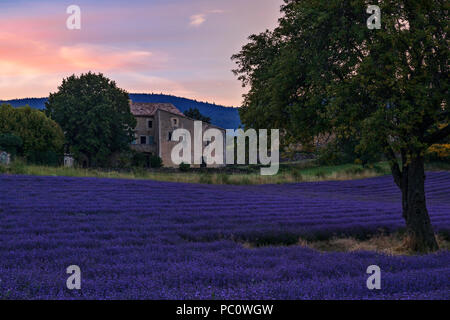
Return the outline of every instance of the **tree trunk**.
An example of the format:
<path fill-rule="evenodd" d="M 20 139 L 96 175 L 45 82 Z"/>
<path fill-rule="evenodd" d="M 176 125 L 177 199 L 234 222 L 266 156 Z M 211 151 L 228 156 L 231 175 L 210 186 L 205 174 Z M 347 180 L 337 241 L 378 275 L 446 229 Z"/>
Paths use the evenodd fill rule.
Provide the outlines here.
<path fill-rule="evenodd" d="M 402 193 L 403 216 L 406 222 L 407 240 L 407 244 L 410 249 L 416 252 L 432 252 L 439 249 L 433 230 L 426 205 L 424 183 L 425 183 L 424 160 L 422 156 L 411 158 L 409 163 L 403 165 L 403 169 L 401 175 L 400 186 Z"/>

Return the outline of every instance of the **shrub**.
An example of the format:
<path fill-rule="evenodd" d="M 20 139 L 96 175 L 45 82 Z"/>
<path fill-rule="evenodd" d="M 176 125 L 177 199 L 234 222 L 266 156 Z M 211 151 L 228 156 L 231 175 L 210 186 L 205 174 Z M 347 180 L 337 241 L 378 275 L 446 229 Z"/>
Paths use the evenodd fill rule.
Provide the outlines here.
<path fill-rule="evenodd" d="M 10 133 L 5 133 L 7 134 L 0 134 L 0 150 L 6 151 L 7 152 L 14 156 L 22 145 L 23 143 L 22 139 L 20 137 Z"/>
<path fill-rule="evenodd" d="M 381 174 L 387 174 L 391 171 L 385 169 L 379 165 L 373 165 L 373 169 L 374 169 L 376 173 Z"/>
<path fill-rule="evenodd" d="M 134 154 L 130 152 L 124 152 L 119 155 L 116 163 L 118 168 L 125 169 L 129 169 L 132 167 L 133 163 L 133 158 Z"/>
<path fill-rule="evenodd" d="M 183 172 L 186 172 L 190 170 L 190 164 L 187 164 L 183 162 L 179 165 L 179 170 Z"/>
<path fill-rule="evenodd" d="M 204 184 L 211 184 L 213 183 L 211 175 L 210 175 L 206 173 L 202 174 L 201 174 L 199 179 L 199 183 Z"/>
<path fill-rule="evenodd" d="M 143 168 L 147 166 L 147 159 L 145 155 L 141 153 L 138 152 L 134 153 L 134 154 L 132 158 L 132 165 L 135 167 Z"/>
<path fill-rule="evenodd" d="M 427 151 L 425 156 L 428 161 L 450 161 L 450 144 L 433 144 Z"/>
<path fill-rule="evenodd" d="M 153 155 L 150 158 L 150 166 L 153 168 L 161 168 L 163 166 L 163 162 L 161 158 L 159 156 Z"/>
<path fill-rule="evenodd" d="M 26 174 L 27 172 L 26 164 L 23 160 L 17 159 L 11 163 L 9 170 L 10 173 L 15 174 Z"/>
<path fill-rule="evenodd" d="M 219 181 L 223 184 L 230 184 L 231 182 L 230 183 L 230 178 L 228 174 L 224 173 L 219 175 Z"/>
<path fill-rule="evenodd" d="M 351 167 L 353 168 L 349 168 L 345 170 L 345 173 L 351 175 L 355 175 L 362 174 L 364 171 L 364 169 L 360 167 L 353 167 L 355 168 Z"/>
<path fill-rule="evenodd" d="M 317 171 L 314 175 L 318 178 L 324 178 L 326 175 L 327 174 L 323 171 Z"/>
<path fill-rule="evenodd" d="M 10 136 L 5 138 L 11 143 L 13 138 L 15 147 L 17 151 L 17 155 L 24 158 L 29 162 L 35 162 L 47 164 L 53 163 L 46 163 L 47 160 L 54 161 L 57 154 L 62 154 L 64 142 L 64 135 L 62 130 L 56 122 L 46 116 L 44 112 L 28 107 L 24 107 L 14 108 L 9 105 L 0 105 L 0 133 L 14 135 L 20 138 L 22 142 L 18 148 L 18 141 Z"/>
<path fill-rule="evenodd" d="M 319 150 L 317 161 L 319 165 L 336 165 L 344 163 L 343 158 L 343 154 L 337 149 L 335 144 L 330 144 L 325 147 Z"/>
<path fill-rule="evenodd" d="M 134 176 L 137 177 L 144 177 L 146 174 L 146 170 L 142 167 L 134 167 L 132 171 Z"/>
<path fill-rule="evenodd" d="M 149 155 L 151 156 L 141 153 L 137 152 L 133 152 L 131 156 L 132 160 L 131 161 L 131 165 L 134 167 L 144 168 L 148 167 L 155 168 L 160 168 L 163 166 L 163 162 L 161 158 L 159 156 L 153 155 Z"/>
<path fill-rule="evenodd" d="M 294 170 L 293 172 L 292 170 L 292 175 L 295 180 L 298 181 L 302 181 L 303 179 L 303 177 L 300 171 L 296 170 Z"/>
<path fill-rule="evenodd" d="M 47 151 L 35 151 L 30 153 L 27 158 L 27 161 L 39 165 L 56 166 L 62 163 L 62 154 L 59 154 L 54 151 L 50 150 Z"/>

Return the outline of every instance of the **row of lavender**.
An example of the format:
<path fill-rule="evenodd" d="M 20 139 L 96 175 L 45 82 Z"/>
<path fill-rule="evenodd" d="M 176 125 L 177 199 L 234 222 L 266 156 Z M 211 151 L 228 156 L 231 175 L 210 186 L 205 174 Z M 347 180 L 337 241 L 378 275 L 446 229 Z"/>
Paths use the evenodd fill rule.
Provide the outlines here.
<path fill-rule="evenodd" d="M 446 252 L 420 257 L 390 257 L 367 252 L 323 254 L 297 246 L 245 249 L 240 241 L 253 241 L 261 243 L 294 243 L 298 237 L 328 237 L 340 233 L 360 236 L 380 230 L 395 230 L 404 226 L 401 216 L 399 192 L 389 177 L 355 181 L 259 186 L 222 186 L 179 184 L 147 181 L 14 176 L 0 176 L 0 298 L 142 298 L 146 299 L 191 298 L 262 299 L 353 298 L 449 298 L 450 253 Z M 450 231 L 450 172 L 428 173 L 427 182 L 428 204 L 433 224 L 437 230 L 444 233 Z M 366 286 L 366 267 L 373 264 L 379 265 L 383 272 L 382 291 L 369 291 Z M 82 272 L 82 290 L 67 291 L 65 268 L 73 264 L 80 265 Z"/>

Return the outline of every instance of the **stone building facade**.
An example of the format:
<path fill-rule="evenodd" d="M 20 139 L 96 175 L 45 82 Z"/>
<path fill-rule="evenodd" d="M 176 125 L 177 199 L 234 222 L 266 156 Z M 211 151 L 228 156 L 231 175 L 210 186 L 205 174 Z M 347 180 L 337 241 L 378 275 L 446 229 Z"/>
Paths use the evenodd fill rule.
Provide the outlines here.
<path fill-rule="evenodd" d="M 194 133 L 194 120 L 187 117 L 171 103 L 140 103 L 130 102 L 131 113 L 135 116 L 137 123 L 135 130 L 135 139 L 131 146 L 133 150 L 145 154 L 149 158 L 153 155 L 159 156 L 162 160 L 165 167 L 176 167 L 171 158 L 172 148 L 180 142 L 171 140 L 173 131 L 179 128 L 183 128 L 189 131 L 193 141 Z M 207 123 L 203 123 L 203 133 L 210 128 L 220 129 L 224 137 L 223 158 L 225 162 L 226 138 L 226 131 L 219 127 Z M 211 165 L 211 167 L 219 167 L 224 165 Z M 209 143 L 203 142 L 203 148 Z"/>

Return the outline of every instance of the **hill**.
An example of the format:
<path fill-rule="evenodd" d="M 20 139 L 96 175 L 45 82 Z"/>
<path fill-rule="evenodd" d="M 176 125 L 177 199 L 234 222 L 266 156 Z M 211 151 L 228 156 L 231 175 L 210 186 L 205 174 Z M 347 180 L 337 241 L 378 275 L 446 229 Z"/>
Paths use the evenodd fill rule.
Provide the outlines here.
<path fill-rule="evenodd" d="M 158 94 L 130 94 L 131 99 L 136 102 L 171 103 L 176 106 L 182 113 L 190 108 L 196 108 L 205 116 L 210 117 L 213 124 L 226 129 L 236 129 L 241 125 L 238 108 L 226 107 L 218 105 L 170 95 Z M 0 103 L 8 103 L 15 107 L 27 105 L 36 109 L 44 109 L 47 98 L 26 98 L 24 99 L 17 99 L 5 101 L 0 101 Z"/>

